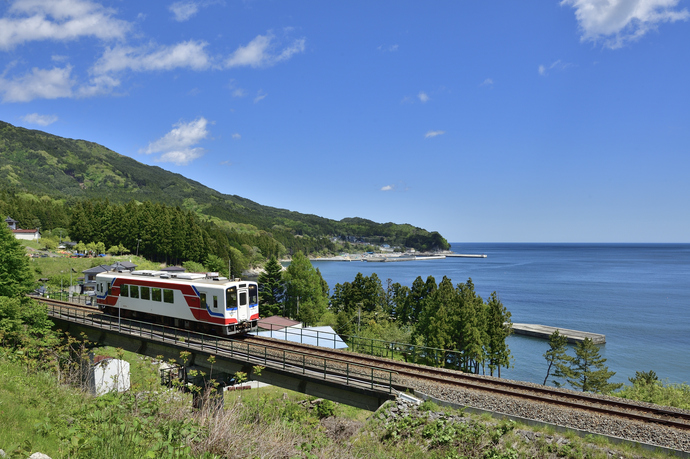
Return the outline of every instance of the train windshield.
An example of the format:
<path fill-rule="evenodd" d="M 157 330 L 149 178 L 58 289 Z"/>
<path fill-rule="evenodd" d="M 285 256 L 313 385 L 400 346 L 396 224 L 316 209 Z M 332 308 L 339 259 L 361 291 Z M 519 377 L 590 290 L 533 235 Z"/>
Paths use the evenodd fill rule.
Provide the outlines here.
<path fill-rule="evenodd" d="M 256 284 L 250 284 L 248 288 L 249 296 L 249 304 L 251 305 L 258 304 L 258 289 Z"/>
<path fill-rule="evenodd" d="M 226 308 L 229 309 L 236 309 L 237 307 L 237 288 L 235 287 L 231 287 L 226 290 Z"/>

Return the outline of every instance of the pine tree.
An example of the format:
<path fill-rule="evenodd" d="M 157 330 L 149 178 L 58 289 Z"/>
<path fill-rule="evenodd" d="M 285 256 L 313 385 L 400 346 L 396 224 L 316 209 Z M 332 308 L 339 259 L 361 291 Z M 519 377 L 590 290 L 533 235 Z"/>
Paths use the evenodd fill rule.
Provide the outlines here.
<path fill-rule="evenodd" d="M 552 369 L 554 370 L 552 376 L 559 379 L 564 379 L 570 376 L 570 363 L 572 362 L 573 358 L 566 353 L 567 349 L 567 337 L 560 334 L 558 330 L 557 330 L 549 336 L 549 343 L 550 349 L 543 355 L 548 363 L 547 373 L 543 384 L 546 385 Z M 556 387 L 560 387 L 562 384 L 558 381 L 554 379 L 552 381 Z"/>
<path fill-rule="evenodd" d="M 576 345 L 576 356 L 572 361 L 570 369 L 572 373 L 568 378 L 568 382 L 574 387 L 580 389 L 584 392 L 591 392 L 608 393 L 623 386 L 623 383 L 609 383 L 608 381 L 616 372 L 610 371 L 604 364 L 607 360 L 601 357 L 598 349 L 591 339 L 585 337 L 584 341 L 580 342 Z"/>
<path fill-rule="evenodd" d="M 282 267 L 275 257 L 271 257 L 264 267 L 265 272 L 260 275 L 258 281 L 259 285 L 260 307 L 260 313 L 262 317 L 268 317 L 274 315 L 280 314 L 282 310 L 285 292 L 285 286 L 282 277 Z"/>
<path fill-rule="evenodd" d="M 471 277 L 466 284 L 459 284 L 457 288 L 460 299 L 459 324 L 457 328 L 461 334 L 457 340 L 459 349 L 463 352 L 463 358 L 462 371 L 479 374 L 479 364 L 484 361 L 485 356 L 484 351 L 484 342 L 483 338 L 486 334 L 482 333 L 483 309 L 483 301 L 480 296 L 476 295 Z"/>
<path fill-rule="evenodd" d="M 486 319 L 485 324 L 486 333 L 485 352 L 488 360 L 491 377 L 493 374 L 494 370 L 498 369 L 498 377 L 501 376 L 500 370 L 502 366 L 509 367 L 511 354 L 506 342 L 506 338 L 512 333 L 511 313 L 505 307 L 499 299 L 497 293 L 493 292 L 490 297 L 489 301 L 486 305 L 485 315 Z"/>

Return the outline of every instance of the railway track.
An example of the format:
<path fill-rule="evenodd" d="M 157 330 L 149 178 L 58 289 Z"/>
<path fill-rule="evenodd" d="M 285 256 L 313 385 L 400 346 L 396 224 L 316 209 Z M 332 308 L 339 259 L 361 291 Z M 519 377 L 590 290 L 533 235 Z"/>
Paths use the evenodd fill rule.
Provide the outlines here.
<path fill-rule="evenodd" d="M 354 361 L 364 364 L 389 369 L 398 374 L 393 380 L 397 390 L 403 391 L 410 387 L 406 384 L 411 380 L 421 379 L 458 388 L 487 392 L 503 396 L 514 397 L 535 402 L 551 404 L 571 409 L 577 409 L 609 416 L 614 416 L 642 422 L 658 424 L 683 430 L 690 431 L 690 413 L 668 409 L 656 405 L 635 403 L 623 399 L 609 398 L 578 392 L 495 378 L 478 376 L 451 370 L 441 369 L 372 356 L 322 348 L 263 337 L 241 337 L 243 341 L 260 343 L 265 346 L 268 341 L 274 346 L 284 349 L 288 348 L 297 351 L 313 350 L 316 354 L 333 360 Z"/>
<path fill-rule="evenodd" d="M 262 349 L 263 358 L 267 360 L 267 350 L 283 354 L 283 361 L 286 352 L 299 355 L 305 365 L 305 355 L 314 359 L 327 359 L 332 362 L 339 362 L 344 366 L 355 363 L 370 368 L 374 367 L 394 372 L 392 382 L 395 389 L 403 391 L 409 388 L 415 389 L 420 381 L 444 386 L 450 390 L 469 391 L 484 393 L 572 410 L 578 410 L 611 418 L 630 420 L 647 424 L 668 427 L 690 433 L 690 413 L 686 411 L 669 409 L 655 405 L 596 395 L 483 376 L 471 375 L 457 371 L 435 368 L 367 355 L 329 349 L 269 338 L 248 336 L 222 340 L 246 343 L 247 352 L 251 352 L 252 346 Z M 89 313 L 102 314 L 97 308 L 53 300 L 42 300 L 47 303 L 65 306 L 77 307 Z"/>

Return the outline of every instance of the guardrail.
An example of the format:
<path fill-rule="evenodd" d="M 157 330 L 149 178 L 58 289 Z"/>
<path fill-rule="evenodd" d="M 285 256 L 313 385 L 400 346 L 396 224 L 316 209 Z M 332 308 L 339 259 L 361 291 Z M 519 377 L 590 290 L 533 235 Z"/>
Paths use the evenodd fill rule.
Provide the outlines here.
<path fill-rule="evenodd" d="M 298 373 L 301 369 L 301 374 L 311 376 L 321 374 L 324 380 L 334 380 L 348 386 L 361 386 L 393 392 L 392 377 L 395 372 L 388 369 L 331 359 L 302 352 L 281 350 L 273 346 L 246 343 L 188 330 L 168 327 L 153 323 L 121 318 L 109 315 L 91 312 L 65 305 L 48 304 L 48 312 L 52 317 L 67 319 L 96 328 L 110 330 L 119 334 L 144 338 L 150 341 L 161 342 L 182 349 L 212 352 L 219 355 L 254 364 L 261 364 L 268 368 L 278 369 L 292 373 Z"/>

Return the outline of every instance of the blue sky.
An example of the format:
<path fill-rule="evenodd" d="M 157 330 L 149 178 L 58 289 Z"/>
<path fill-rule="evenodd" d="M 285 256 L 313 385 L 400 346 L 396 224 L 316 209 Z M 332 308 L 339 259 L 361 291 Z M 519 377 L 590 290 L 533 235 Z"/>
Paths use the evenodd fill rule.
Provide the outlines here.
<path fill-rule="evenodd" d="M 627 0 L 372 2 L 182 0 L 178 1 L 12 0 L 0 3 L 0 119 L 16 125 L 98 143 L 137 160 L 181 174 L 227 194 L 236 194 L 266 205 L 337 219 L 358 216 L 381 222 L 409 223 L 439 232 L 452 242 L 690 242 L 690 51 L 690 0 Z"/>

